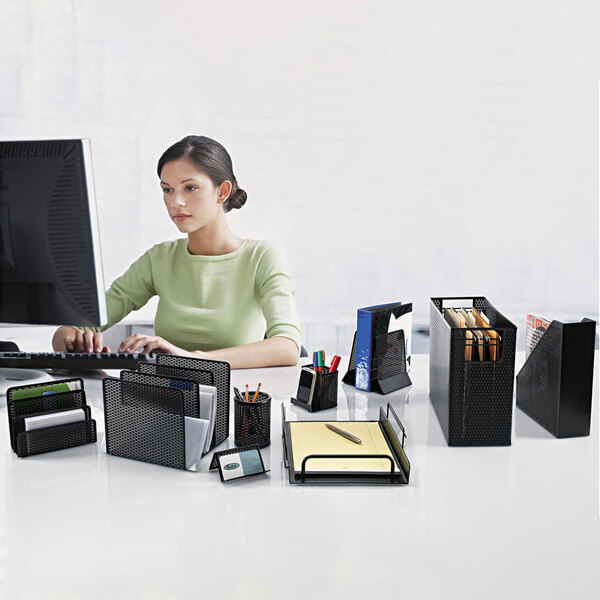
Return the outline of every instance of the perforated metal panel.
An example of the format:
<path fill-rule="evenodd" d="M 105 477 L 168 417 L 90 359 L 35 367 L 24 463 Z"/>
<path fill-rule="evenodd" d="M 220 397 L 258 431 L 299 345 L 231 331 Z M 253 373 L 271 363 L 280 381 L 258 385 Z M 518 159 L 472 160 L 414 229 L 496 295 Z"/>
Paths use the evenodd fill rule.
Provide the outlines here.
<path fill-rule="evenodd" d="M 107 453 L 117 456 L 178 468 L 185 469 L 185 445 L 184 400 L 182 390 L 104 378 L 103 383 L 106 447 Z"/>
<path fill-rule="evenodd" d="M 196 381 L 191 379 L 175 378 L 144 373 L 137 371 L 127 371 L 121 371 L 121 380 L 150 385 L 155 385 L 161 387 L 179 389 L 182 391 L 184 399 L 184 415 L 189 417 L 200 418 L 199 388 Z"/>
<path fill-rule="evenodd" d="M 466 361 L 465 356 L 466 329 L 451 328 L 442 315 L 442 308 L 445 298 L 432 298 L 430 310 L 430 397 L 444 434 L 449 445 L 462 446 L 510 445 L 511 439 L 516 327 L 504 317 L 483 297 L 471 298 L 474 307 L 485 312 L 490 321 L 491 328 L 498 332 L 501 338 L 499 351 L 501 357 L 495 361 Z"/>
<path fill-rule="evenodd" d="M 375 352 L 376 364 L 376 377 L 381 380 L 396 376 L 406 372 L 406 353 L 404 332 L 401 330 L 381 335 L 376 338 L 376 348 Z"/>
<path fill-rule="evenodd" d="M 95 442 L 97 438 L 96 429 L 96 422 L 92 418 L 87 420 L 25 432 L 21 432 L 17 436 L 16 452 L 19 457 L 24 457 L 47 452 L 60 450 Z"/>
<path fill-rule="evenodd" d="M 157 365 L 172 366 L 188 369 L 206 371 L 210 371 L 214 377 L 214 382 L 208 385 L 214 385 L 217 389 L 217 410 L 215 424 L 215 429 L 211 445 L 211 449 L 215 446 L 228 438 L 229 432 L 230 390 L 230 365 L 226 362 L 175 356 L 173 355 L 159 354 L 157 357 Z"/>

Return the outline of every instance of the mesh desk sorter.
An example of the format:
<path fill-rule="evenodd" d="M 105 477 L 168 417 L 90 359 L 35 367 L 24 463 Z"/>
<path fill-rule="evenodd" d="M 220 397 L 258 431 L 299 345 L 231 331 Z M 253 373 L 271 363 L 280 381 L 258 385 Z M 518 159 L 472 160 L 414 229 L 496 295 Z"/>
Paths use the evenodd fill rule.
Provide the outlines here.
<path fill-rule="evenodd" d="M 78 382 L 80 389 L 24 398 L 15 398 L 15 391 L 20 390 L 47 387 L 49 382 L 26 386 L 17 386 L 7 389 L 7 409 L 11 447 L 19 457 L 24 457 L 78 446 L 96 442 L 97 437 L 95 420 L 91 418 L 91 410 L 86 401 L 86 396 L 83 387 L 83 381 L 79 378 L 70 380 L 58 380 L 52 383 L 57 384 L 73 381 Z M 84 409 L 84 420 L 32 430 L 25 430 L 24 418 L 55 413 L 78 408 Z"/>

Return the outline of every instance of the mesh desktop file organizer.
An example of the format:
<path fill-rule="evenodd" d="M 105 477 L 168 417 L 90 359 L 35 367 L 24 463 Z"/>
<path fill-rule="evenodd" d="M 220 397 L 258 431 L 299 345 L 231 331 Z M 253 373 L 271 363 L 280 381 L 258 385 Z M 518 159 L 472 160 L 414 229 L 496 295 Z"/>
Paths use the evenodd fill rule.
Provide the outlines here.
<path fill-rule="evenodd" d="M 404 449 L 406 435 L 402 424 L 389 402 L 386 411 L 380 408 L 378 424 L 388 449 L 384 454 L 360 454 L 348 453 L 331 455 L 320 453 L 319 448 L 315 448 L 315 453 L 305 456 L 300 462 L 294 458 L 292 422 L 287 421 L 284 406 L 282 402 L 282 429 L 284 464 L 289 473 L 289 480 L 291 484 L 336 485 L 370 485 L 393 484 L 408 484 L 410 473 L 410 463 Z M 350 461 L 377 459 L 381 459 L 385 464 L 389 463 L 390 470 L 377 473 L 352 472 L 340 470 L 336 472 L 321 472 L 311 469 L 315 462 L 323 459 L 337 463 L 342 467 Z M 339 422 L 340 427 L 344 428 L 344 422 Z"/>
<path fill-rule="evenodd" d="M 431 400 L 448 444 L 452 446 L 474 446 L 511 445 L 511 439 L 516 327 L 509 321 L 484 297 L 453 297 L 449 298 L 432 298 L 430 306 L 430 357 L 429 384 Z M 484 360 L 467 360 L 465 351 L 469 330 L 472 336 L 476 330 L 483 332 L 494 330 L 499 336 L 496 360 L 492 360 L 487 353 Z M 465 307 L 467 302 L 479 311 L 483 311 L 491 323 L 489 328 L 462 328 L 452 327 L 444 316 L 444 308 Z"/>
<path fill-rule="evenodd" d="M 594 347 L 596 323 L 588 318 L 578 323 L 563 323 L 553 320 L 527 359 L 516 378 L 516 404 L 519 408 L 556 437 L 563 438 L 589 435 L 591 414 L 594 358 Z"/>
<path fill-rule="evenodd" d="M 384 394 L 412 385 L 407 369 L 404 330 L 382 334 L 376 337 L 375 344 L 375 350 L 372 355 L 371 360 L 370 386 L 371 390 Z M 352 350 L 348 370 L 342 380 L 345 384 L 355 385 L 356 369 L 356 332 L 353 341 Z"/>
<path fill-rule="evenodd" d="M 179 389 L 126 381 L 113 378 L 104 378 L 103 382 L 106 452 L 112 455 L 182 469 L 186 469 L 185 438 L 185 413 L 183 392 Z"/>
<path fill-rule="evenodd" d="M 7 389 L 7 409 L 11 447 L 19 457 L 24 457 L 73 447 L 96 442 L 97 437 L 95 420 L 91 418 L 91 408 L 87 405 L 82 379 L 77 379 L 81 389 L 19 399 L 15 397 L 19 390 L 47 387 L 49 382 L 26 386 L 18 386 Z M 78 408 L 84 409 L 84 420 L 27 431 L 25 427 L 25 418 L 51 414 Z M 57 380 L 54 384 L 61 384 L 63 380 Z"/>

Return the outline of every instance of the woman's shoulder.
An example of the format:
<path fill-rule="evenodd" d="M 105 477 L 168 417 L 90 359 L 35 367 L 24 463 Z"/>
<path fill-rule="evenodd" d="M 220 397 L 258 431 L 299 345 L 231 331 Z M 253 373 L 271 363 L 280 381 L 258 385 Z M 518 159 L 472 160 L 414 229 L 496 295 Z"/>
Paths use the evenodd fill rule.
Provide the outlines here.
<path fill-rule="evenodd" d="M 153 259 L 157 259 L 164 258 L 175 255 L 181 248 L 183 243 L 184 245 L 188 242 L 186 238 L 179 238 L 179 239 L 164 241 L 154 245 L 146 251 L 146 255 Z"/>

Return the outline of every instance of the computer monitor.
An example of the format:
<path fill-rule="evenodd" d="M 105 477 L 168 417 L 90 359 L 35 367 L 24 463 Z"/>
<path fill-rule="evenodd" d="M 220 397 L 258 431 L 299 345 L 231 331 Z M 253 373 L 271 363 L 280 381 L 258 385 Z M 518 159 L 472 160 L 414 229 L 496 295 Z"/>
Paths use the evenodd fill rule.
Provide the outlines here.
<path fill-rule="evenodd" d="M 107 316 L 90 143 L 88 139 L 0 142 L 0 323 L 95 326 L 106 324 Z"/>

